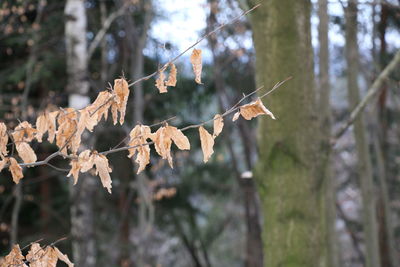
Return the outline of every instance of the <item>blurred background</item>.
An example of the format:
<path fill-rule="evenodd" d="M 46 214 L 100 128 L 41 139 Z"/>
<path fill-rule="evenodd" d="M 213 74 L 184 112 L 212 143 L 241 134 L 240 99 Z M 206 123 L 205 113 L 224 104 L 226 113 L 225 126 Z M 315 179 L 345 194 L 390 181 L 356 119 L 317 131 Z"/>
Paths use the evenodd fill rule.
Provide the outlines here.
<path fill-rule="evenodd" d="M 212 158 L 204 165 L 197 130 L 187 132 L 191 145 L 191 151 L 173 151 L 174 169 L 152 151 L 151 163 L 141 175 L 136 175 L 137 165 L 123 152 L 109 155 L 113 185 L 111 196 L 102 186 L 97 176 L 82 173 L 76 187 L 66 175 L 70 168 L 66 159 L 54 158 L 49 165 L 24 170 L 24 179 L 16 186 L 7 170 L 0 173 L 0 256 L 6 255 L 15 242 L 23 247 L 36 240 L 48 245 L 64 237 L 57 245 L 78 266 L 219 266 L 400 266 L 400 73 L 399 64 L 383 77 L 375 90 L 375 95 L 349 129 L 336 136 L 356 105 L 367 93 L 386 66 L 395 60 L 400 44 L 400 0 L 312 0 L 264 0 L 256 10 L 225 26 L 215 34 L 209 35 L 195 47 L 202 50 L 203 63 L 202 85 L 195 83 L 189 58 L 191 50 L 177 60 L 178 82 L 167 94 L 159 94 L 152 78 L 136 84 L 132 88 L 124 126 L 114 126 L 110 120 L 103 122 L 83 140 L 86 147 L 104 151 L 118 145 L 138 122 L 149 125 L 174 117 L 169 123 L 179 128 L 208 120 L 231 107 L 245 95 L 263 84 L 265 93 L 279 82 L 294 77 L 262 100 L 278 119 L 261 118 L 251 121 L 226 119 L 224 131 L 216 140 Z M 131 82 L 156 71 L 158 67 L 174 58 L 208 32 L 238 16 L 259 3 L 255 1 L 231 0 L 0 0 L 0 119 L 11 129 L 24 120 L 34 123 L 39 112 L 53 106 L 65 108 L 91 102 L 117 78 L 123 76 Z M 32 142 L 39 161 L 57 150 L 54 144 Z"/>

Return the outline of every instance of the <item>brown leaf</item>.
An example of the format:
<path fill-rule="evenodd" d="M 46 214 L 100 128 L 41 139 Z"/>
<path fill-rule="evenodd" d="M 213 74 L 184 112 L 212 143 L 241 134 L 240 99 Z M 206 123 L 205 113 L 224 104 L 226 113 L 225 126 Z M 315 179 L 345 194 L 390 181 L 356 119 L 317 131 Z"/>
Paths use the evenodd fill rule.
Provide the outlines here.
<path fill-rule="evenodd" d="M 112 104 L 113 94 L 108 91 L 103 91 L 98 94 L 98 95 L 95 101 L 90 105 L 87 108 L 91 115 L 92 116 L 97 119 L 97 122 L 100 122 L 103 117 L 106 121 L 108 117 L 109 109 Z"/>
<path fill-rule="evenodd" d="M 54 247 L 55 252 L 59 260 L 63 261 L 64 262 L 69 266 L 67 267 L 74 267 L 74 265 L 69 259 L 67 255 L 62 253 L 57 247 Z"/>
<path fill-rule="evenodd" d="M 8 154 L 7 147 L 8 139 L 7 128 L 5 124 L 1 122 L 0 125 L 0 156 L 6 156 Z"/>
<path fill-rule="evenodd" d="M 15 128 L 13 133 L 12 134 L 15 143 L 16 142 L 31 142 L 35 136 L 37 130 L 33 128 L 31 124 L 26 121 L 25 121 L 23 122 L 22 122 Z"/>
<path fill-rule="evenodd" d="M 112 171 L 112 170 L 109 166 L 108 160 L 105 156 L 100 154 L 94 153 L 94 163 L 96 167 L 96 175 L 99 175 L 102 183 L 103 187 L 107 188 L 108 191 L 111 195 L 111 190 L 112 186 L 111 185 L 112 181 L 109 173 L 113 172 Z"/>
<path fill-rule="evenodd" d="M 28 143 L 24 142 L 20 142 L 16 143 L 16 149 L 20 158 L 22 159 L 24 163 L 33 163 L 37 161 L 37 157 L 35 153 Z"/>
<path fill-rule="evenodd" d="M 4 159 L 0 160 L 0 172 L 3 170 L 7 163 L 7 159 Z"/>
<path fill-rule="evenodd" d="M 12 175 L 13 180 L 17 185 L 19 182 L 23 177 L 22 169 L 18 164 L 18 162 L 14 159 L 16 158 L 11 157 L 9 158 L 9 162 L 10 164 L 9 169 Z"/>
<path fill-rule="evenodd" d="M 264 106 L 260 98 L 257 99 L 257 100 L 253 102 L 246 105 L 241 106 L 240 109 L 240 114 L 247 120 L 249 120 L 260 115 L 264 115 L 262 114 L 268 115 L 273 119 L 275 119 L 274 115 Z"/>
<path fill-rule="evenodd" d="M 234 115 L 232 119 L 233 122 L 237 120 L 238 119 L 240 115 L 240 111 L 237 111 Z"/>
<path fill-rule="evenodd" d="M 132 157 L 137 151 L 137 155 L 135 161 L 135 162 L 139 164 L 139 167 L 137 173 L 138 174 L 145 169 L 145 168 L 150 162 L 150 149 L 149 145 L 143 145 L 147 143 L 147 139 L 151 137 L 151 131 L 150 127 L 143 125 L 137 125 L 130 133 L 130 140 L 128 145 L 132 147 L 136 145 L 136 147 L 129 149 L 129 153 L 128 157 Z"/>
<path fill-rule="evenodd" d="M 167 90 L 167 86 L 165 84 L 165 78 L 164 69 L 163 69 L 161 70 L 160 71 L 158 77 L 156 80 L 156 82 L 155 86 L 159 89 L 159 93 L 165 93 L 169 92 Z"/>
<path fill-rule="evenodd" d="M 78 149 L 80 143 L 79 141 L 79 137 L 76 137 L 75 134 L 77 130 L 77 114 L 73 108 L 67 108 L 59 113 L 57 120 L 59 126 L 56 135 L 56 145 L 60 148 L 62 153 L 67 154 L 67 149 L 70 148 L 75 154 Z M 75 141 L 73 139 L 75 135 Z"/>
<path fill-rule="evenodd" d="M 156 151 L 163 159 L 167 159 L 172 169 L 173 167 L 173 163 L 171 153 L 172 140 L 180 150 L 190 150 L 190 145 L 189 141 L 186 136 L 184 136 L 182 132 L 178 129 L 176 127 L 170 126 L 167 123 L 166 126 L 160 128 L 150 137 L 155 144 Z"/>
<path fill-rule="evenodd" d="M 12 249 L 10 253 L 6 256 L 5 255 L 4 261 L 1 266 L 2 267 L 18 266 L 21 267 L 27 267 L 27 266 L 24 262 L 25 257 L 23 256 L 19 246 L 18 244 L 15 244 Z"/>
<path fill-rule="evenodd" d="M 56 118 L 58 115 L 59 111 L 56 111 L 52 112 L 47 112 L 39 116 L 36 121 L 36 126 L 37 132 L 35 138 L 39 141 L 37 142 L 42 142 L 42 138 L 45 133 L 48 132 L 48 140 L 51 144 L 54 141 L 56 129 Z"/>
<path fill-rule="evenodd" d="M 177 78 L 177 71 L 176 67 L 172 62 L 170 65 L 170 70 L 168 79 L 165 84 L 167 86 L 171 86 L 175 87 L 176 86 Z"/>
<path fill-rule="evenodd" d="M 199 49 L 194 49 L 191 55 L 190 60 L 190 61 L 192 65 L 195 76 L 195 80 L 197 82 L 195 83 L 202 84 L 201 82 L 202 64 L 202 59 L 201 55 L 202 51 Z"/>
<path fill-rule="evenodd" d="M 207 132 L 209 131 L 205 130 L 201 125 L 199 128 L 199 131 L 200 137 L 202 152 L 203 150 L 203 161 L 206 162 L 208 161 L 211 156 L 214 152 L 213 149 L 214 143 L 214 139 L 212 135 Z"/>
<path fill-rule="evenodd" d="M 45 252 L 38 243 L 32 243 L 32 244 L 28 253 L 26 256 L 26 260 L 30 263 L 30 266 L 35 267 L 47 266 L 46 262 L 45 261 Z"/>
<path fill-rule="evenodd" d="M 72 175 L 74 179 L 74 186 L 77 182 L 79 177 L 79 173 L 81 166 L 79 163 L 79 161 L 75 159 L 74 159 L 70 161 L 71 169 L 68 174 L 67 177 L 70 177 Z"/>
<path fill-rule="evenodd" d="M 119 79 L 115 79 L 114 82 L 114 90 L 116 107 L 120 114 L 120 118 L 119 121 L 121 125 L 124 123 L 127 101 L 128 101 L 129 93 L 130 93 L 127 81 L 123 78 Z"/>
<path fill-rule="evenodd" d="M 215 138 L 222 132 L 224 124 L 223 119 L 223 118 L 220 114 L 216 114 L 214 117 L 213 122 L 213 129 L 214 127 L 213 137 Z"/>
<path fill-rule="evenodd" d="M 166 132 L 167 134 L 172 140 L 179 149 L 184 150 L 190 150 L 190 144 L 188 138 L 183 134 L 181 130 L 177 129 L 176 127 L 170 126 L 167 124 L 166 128 Z"/>
<path fill-rule="evenodd" d="M 94 156 L 92 155 L 90 150 L 83 150 L 79 155 L 78 160 L 80 167 L 80 172 L 84 173 L 85 172 L 86 172 L 92 168 L 93 168 L 94 162 Z"/>

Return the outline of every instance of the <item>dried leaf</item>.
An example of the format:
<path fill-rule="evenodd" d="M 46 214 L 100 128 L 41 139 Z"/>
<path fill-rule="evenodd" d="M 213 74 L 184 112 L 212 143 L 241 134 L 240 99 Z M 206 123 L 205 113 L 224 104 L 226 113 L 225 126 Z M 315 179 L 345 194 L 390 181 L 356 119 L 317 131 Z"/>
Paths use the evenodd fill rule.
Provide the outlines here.
<path fill-rule="evenodd" d="M 145 168 L 150 162 L 150 149 L 149 145 L 143 145 L 147 143 L 147 139 L 151 137 L 151 131 L 150 127 L 143 125 L 137 125 L 130 133 L 130 140 L 128 145 L 132 147 L 136 145 L 136 147 L 129 149 L 129 153 L 128 157 L 132 157 L 137 151 L 135 162 L 139 164 L 139 167 L 137 173 L 138 174 L 145 169 Z"/>
<path fill-rule="evenodd" d="M 232 119 L 233 122 L 237 120 L 238 119 L 240 115 L 240 111 L 237 111 L 234 115 Z"/>
<path fill-rule="evenodd" d="M 111 195 L 111 190 L 112 186 L 111 185 L 112 181 L 109 173 L 113 172 L 112 171 L 112 170 L 109 166 L 108 160 L 105 156 L 100 154 L 94 153 L 94 163 L 96 167 L 96 175 L 99 175 L 102 183 L 103 187 L 107 188 L 108 191 Z"/>
<path fill-rule="evenodd" d="M 274 115 L 264 106 L 260 98 L 257 99 L 257 100 L 253 102 L 246 105 L 241 106 L 240 109 L 240 114 L 247 120 L 249 120 L 260 115 L 264 115 L 262 114 L 268 115 L 273 119 L 275 119 Z"/>
<path fill-rule="evenodd" d="M 220 114 L 216 114 L 214 117 L 213 122 L 214 129 L 213 136 L 215 138 L 222 132 L 224 124 L 223 119 L 223 118 Z"/>
<path fill-rule="evenodd" d="M 122 78 L 120 79 L 116 79 L 114 82 L 114 89 L 116 93 L 116 101 L 117 101 L 120 114 L 120 118 L 119 120 L 121 126 L 124 122 L 125 115 L 126 111 L 126 107 L 130 91 L 129 90 L 128 84 L 126 80 Z"/>
<path fill-rule="evenodd" d="M 6 159 L 2 159 L 1 161 L 0 159 L 0 172 L 3 170 L 7 163 L 7 160 Z"/>
<path fill-rule="evenodd" d="M 42 138 L 45 133 L 48 132 L 48 140 L 51 144 L 54 141 L 56 129 L 56 119 L 58 115 L 59 111 L 56 111 L 52 112 L 47 112 L 41 115 L 37 118 L 36 123 L 37 132 L 35 138 L 39 141 L 37 142 L 42 142 Z"/>
<path fill-rule="evenodd" d="M 17 184 L 19 183 L 20 179 L 24 178 L 23 177 L 22 169 L 18 164 L 18 162 L 14 159 L 16 158 L 11 157 L 9 158 L 9 162 L 10 164 L 9 169 L 12 175 L 13 181 Z"/>
<path fill-rule="evenodd" d="M 63 261 L 64 262 L 69 266 L 67 267 L 74 267 L 74 265 L 69 259 L 67 255 L 62 253 L 57 247 L 54 247 L 55 252 L 59 260 Z"/>
<path fill-rule="evenodd" d="M 167 86 L 171 86 L 175 87 L 176 86 L 177 78 L 177 71 L 176 67 L 172 62 L 170 65 L 170 70 L 168 79 L 165 84 Z"/>
<path fill-rule="evenodd" d="M 79 177 L 79 173 L 81 166 L 79 163 L 79 161 L 75 159 L 74 159 L 70 161 L 71 169 L 68 174 L 67 177 L 70 177 L 72 175 L 74 179 L 74 186 L 77 182 Z"/>
<path fill-rule="evenodd" d="M 214 152 L 213 149 L 214 143 L 214 139 L 212 135 L 207 132 L 209 131 L 205 130 L 201 125 L 199 128 L 199 131 L 200 137 L 202 152 L 203 150 L 203 161 L 206 162 L 208 161 L 211 156 Z"/>
<path fill-rule="evenodd" d="M 27 255 L 26 254 L 26 259 L 30 264 L 30 266 L 34 267 L 38 267 L 47 266 L 46 262 L 45 261 L 45 252 L 38 243 L 33 243 Z"/>
<path fill-rule="evenodd" d="M 156 80 L 156 82 L 155 86 L 159 89 L 159 93 L 165 93 L 169 92 L 167 90 L 167 86 L 165 84 L 165 78 L 164 69 L 163 69 L 161 70 L 160 71 L 158 77 Z"/>
<path fill-rule="evenodd" d="M 62 153 L 67 154 L 67 149 L 70 148 L 75 154 L 78 149 L 80 142 L 80 135 L 78 138 L 75 134 L 77 130 L 77 114 L 73 108 L 68 108 L 59 113 L 57 121 L 59 125 L 58 129 L 56 133 L 56 145 L 60 148 Z"/>
<path fill-rule="evenodd" d="M 0 123 L 0 155 L 2 156 L 6 156 L 8 154 L 7 147 L 8 139 L 7 128 L 5 124 L 4 123 Z"/>
<path fill-rule="evenodd" d="M 25 121 L 23 122 L 22 122 L 15 128 L 13 133 L 12 134 L 15 143 L 16 142 L 31 142 L 35 136 L 37 130 L 33 128 L 31 124 L 26 121 Z"/>
<path fill-rule="evenodd" d="M 195 80 L 197 82 L 195 83 L 202 84 L 201 82 L 202 64 L 202 59 L 201 55 L 202 51 L 199 49 L 194 49 L 191 55 L 190 60 L 190 61 L 192 65 L 195 76 Z"/>
<path fill-rule="evenodd" d="M 166 126 L 160 128 L 150 137 L 155 144 L 156 151 L 163 159 L 167 159 L 172 169 L 173 167 L 173 163 L 171 154 L 171 150 L 172 140 L 178 148 L 182 150 L 186 150 L 190 149 L 190 145 L 189 141 L 186 136 L 184 136 L 182 132 L 178 129 L 176 127 L 170 126 L 167 123 Z"/>
<path fill-rule="evenodd" d="M 17 243 L 16 245 L 14 245 L 10 253 L 4 258 L 4 262 L 2 262 L 1 267 L 18 266 L 23 267 L 27 267 L 27 266 L 24 262 L 25 257 L 23 256 L 19 246 Z"/>
<path fill-rule="evenodd" d="M 188 138 L 183 134 L 181 130 L 177 129 L 176 127 L 170 126 L 167 123 L 166 130 L 166 131 L 168 135 L 173 141 L 179 149 L 184 150 L 190 150 L 190 144 Z"/>
<path fill-rule="evenodd" d="M 86 172 L 92 168 L 93 168 L 94 162 L 94 158 L 92 154 L 91 156 L 91 151 L 89 150 L 83 150 L 79 155 L 78 160 L 80 167 L 80 172 L 82 172 L 82 173 Z"/>
<path fill-rule="evenodd" d="M 16 149 L 20 158 L 22 159 L 24 163 L 33 163 L 37 161 L 37 157 L 35 153 L 28 143 L 24 142 L 18 142 L 20 143 L 16 143 Z"/>
<path fill-rule="evenodd" d="M 42 142 L 42 138 L 44 133 L 47 132 L 48 129 L 47 124 L 46 114 L 39 115 L 36 121 L 37 132 L 36 137 L 36 138 L 40 144 Z"/>
<path fill-rule="evenodd" d="M 106 121 L 108 117 L 109 109 L 112 104 L 113 94 L 108 91 L 103 91 L 98 94 L 98 95 L 96 99 L 92 104 L 87 107 L 87 110 L 90 112 L 91 116 L 97 119 L 97 122 L 100 122 L 103 116 Z"/>

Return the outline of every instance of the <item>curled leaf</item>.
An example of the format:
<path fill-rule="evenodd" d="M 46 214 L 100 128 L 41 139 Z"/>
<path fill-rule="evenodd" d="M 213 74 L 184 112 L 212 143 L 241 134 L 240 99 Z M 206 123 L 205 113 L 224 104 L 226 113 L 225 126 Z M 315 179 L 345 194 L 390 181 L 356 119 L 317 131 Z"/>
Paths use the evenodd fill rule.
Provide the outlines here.
<path fill-rule="evenodd" d="M 108 117 L 109 109 L 112 104 L 113 94 L 108 91 L 103 91 L 98 94 L 98 95 L 96 99 L 92 104 L 87 107 L 87 109 L 90 113 L 91 116 L 97 119 L 97 122 L 100 122 L 103 116 L 106 121 Z"/>
<path fill-rule="evenodd" d="M 7 147 L 8 139 L 7 128 L 5 124 L 4 123 L 0 123 L 0 156 L 6 156 L 8 154 Z"/>
<path fill-rule="evenodd" d="M 201 82 L 202 64 L 202 58 L 201 56 L 202 50 L 198 49 L 194 49 L 192 52 L 190 59 L 190 61 L 192 65 L 194 74 L 195 74 L 195 79 L 196 83 L 201 84 L 202 84 Z"/>
<path fill-rule="evenodd" d="M 170 70 L 168 79 L 165 84 L 167 86 L 171 86 L 175 87 L 176 86 L 177 78 L 177 71 L 176 67 L 172 62 L 170 65 Z"/>
<path fill-rule="evenodd" d="M 240 115 L 240 111 L 239 111 L 235 113 L 232 119 L 233 122 L 237 120 L 238 119 Z"/>
<path fill-rule="evenodd" d="M 58 259 L 62 261 L 68 265 L 68 267 L 74 267 L 74 265 L 69 259 L 67 255 L 62 253 L 57 247 L 54 247 L 54 250 L 58 258 Z"/>
<path fill-rule="evenodd" d="M 25 257 L 23 256 L 19 246 L 18 244 L 15 244 L 9 254 L 5 256 L 4 260 L 1 265 L 2 267 L 11 266 L 16 266 L 27 267 L 27 266 L 24 262 Z"/>
<path fill-rule="evenodd" d="M 20 158 L 22 159 L 24 163 L 33 163 L 37 161 L 37 157 L 35 153 L 28 143 L 24 142 L 20 142 L 16 143 L 16 149 Z"/>
<path fill-rule="evenodd" d="M 220 114 L 216 114 L 213 119 L 213 137 L 215 138 L 222 132 L 224 124 L 223 119 L 223 118 Z"/>
<path fill-rule="evenodd" d="M 134 148 L 130 148 L 128 157 L 133 157 L 137 151 L 135 162 L 139 164 L 139 167 L 137 173 L 138 174 L 145 169 L 145 168 L 150 162 L 150 148 L 147 144 L 147 139 L 151 137 L 151 130 L 149 126 L 141 125 L 137 125 L 130 133 L 130 140 L 128 145 Z"/>
<path fill-rule="evenodd" d="M 126 107 L 130 91 L 128 85 L 127 81 L 123 78 L 119 79 L 115 79 L 114 82 L 114 86 L 115 102 L 111 105 L 113 105 L 112 110 L 113 114 L 114 124 L 116 124 L 115 111 L 115 109 L 119 111 L 120 115 L 119 121 L 121 125 L 125 122 L 124 121 L 126 111 Z"/>
<path fill-rule="evenodd" d="M 111 186 L 112 181 L 109 173 L 113 172 L 112 171 L 112 170 L 109 166 L 108 160 L 105 156 L 100 154 L 94 153 L 94 163 L 96 167 L 96 175 L 98 174 L 100 177 L 103 187 L 107 188 L 108 191 L 111 195 L 111 191 L 112 185 Z"/>
<path fill-rule="evenodd" d="M 25 121 L 23 122 L 22 122 L 15 128 L 13 133 L 12 134 L 15 143 L 16 142 L 31 142 L 35 136 L 37 130 L 33 128 L 31 124 L 26 121 Z"/>
<path fill-rule="evenodd" d="M 202 151 L 203 153 L 203 161 L 206 163 L 214 152 L 213 149 L 214 143 L 214 139 L 212 135 L 208 133 L 207 129 L 206 131 L 201 125 L 199 128 L 199 132 L 201 144 Z"/>
<path fill-rule="evenodd" d="M 51 144 L 54 141 L 56 129 L 56 118 L 58 114 L 58 110 L 53 112 L 47 112 L 39 116 L 36 121 L 36 128 L 37 130 L 35 138 L 39 141 L 37 142 L 42 142 L 42 138 L 45 133 L 48 132 L 48 140 Z"/>
<path fill-rule="evenodd" d="M 23 177 L 22 169 L 18 164 L 18 162 L 14 159 L 16 158 L 11 157 L 9 158 L 9 162 L 10 164 L 9 169 L 12 175 L 13 180 L 17 185 L 19 182 Z"/>
<path fill-rule="evenodd" d="M 240 114 L 247 120 L 249 120 L 260 115 L 269 115 L 272 119 L 276 119 L 275 118 L 272 112 L 269 111 L 263 104 L 260 98 L 257 99 L 257 100 L 253 102 L 246 105 L 241 106 L 240 109 Z"/>
<path fill-rule="evenodd" d="M 163 69 L 159 71 L 158 79 L 157 77 L 155 86 L 158 88 L 160 94 L 161 93 L 167 93 L 167 86 L 165 84 L 165 78 L 164 69 Z"/>

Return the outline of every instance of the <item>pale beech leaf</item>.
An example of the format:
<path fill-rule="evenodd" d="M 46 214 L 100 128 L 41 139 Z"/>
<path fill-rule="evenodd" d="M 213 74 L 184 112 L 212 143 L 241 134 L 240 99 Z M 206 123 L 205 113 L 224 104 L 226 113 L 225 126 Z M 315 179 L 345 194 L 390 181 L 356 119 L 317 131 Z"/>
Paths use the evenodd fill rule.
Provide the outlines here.
<path fill-rule="evenodd" d="M 114 82 L 114 87 L 115 99 L 117 106 L 118 112 L 119 110 L 120 116 L 119 121 L 121 125 L 124 123 L 127 101 L 128 101 L 129 93 L 130 93 L 127 81 L 123 78 L 119 79 L 115 79 Z"/>
<path fill-rule="evenodd" d="M 235 113 L 232 119 L 233 122 L 237 120 L 238 119 L 240 115 L 240 111 L 239 111 Z"/>
<path fill-rule="evenodd" d="M 37 130 L 33 128 L 31 124 L 26 121 L 22 122 L 15 128 L 13 133 L 12 134 L 15 143 L 16 142 L 31 142 L 35 136 L 37 131 Z"/>
<path fill-rule="evenodd" d="M 28 143 L 24 142 L 20 142 L 16 143 L 16 149 L 20 158 L 22 159 L 24 163 L 33 163 L 37 161 L 37 157 L 35 153 Z"/>
<path fill-rule="evenodd" d="M 97 122 L 100 122 L 103 117 L 106 121 L 108 117 L 109 109 L 112 104 L 113 94 L 108 91 L 103 91 L 98 94 L 98 95 L 95 101 L 90 105 L 87 108 L 91 115 L 92 116 L 97 119 Z"/>
<path fill-rule="evenodd" d="M 112 171 L 112 170 L 109 166 L 108 160 L 105 156 L 100 154 L 94 153 L 94 163 L 96 167 L 96 175 L 98 174 L 100 177 L 103 187 L 107 188 L 108 191 L 111 195 L 111 191 L 112 185 L 111 186 L 112 181 L 109 173 L 113 172 Z"/>
<path fill-rule="evenodd" d="M 33 243 L 31 246 L 29 251 L 27 255 L 26 254 L 26 259 L 29 263 L 30 267 L 37 267 L 48 266 L 46 260 L 47 260 L 45 256 L 46 253 L 41 247 L 38 243 Z"/>
<path fill-rule="evenodd" d="M 1 122 L 0 125 L 0 155 L 2 156 L 6 156 L 8 154 L 7 147 L 8 139 L 7 128 L 5 124 Z"/>
<path fill-rule="evenodd" d="M 54 247 L 55 252 L 58 258 L 58 259 L 62 261 L 68 265 L 68 267 L 74 267 L 74 265 L 69 259 L 67 255 L 62 253 L 57 247 Z"/>
<path fill-rule="evenodd" d="M 39 115 L 36 121 L 36 130 L 37 128 L 36 138 L 40 144 L 42 142 L 42 138 L 44 134 L 45 133 L 46 133 L 48 129 L 48 125 L 47 121 L 46 114 Z"/>
<path fill-rule="evenodd" d="M 74 159 L 70 161 L 71 168 L 67 176 L 68 177 L 73 176 L 74 182 L 73 184 L 75 185 L 77 183 L 79 176 L 79 172 L 81 168 L 81 166 L 78 159 Z"/>
<path fill-rule="evenodd" d="M 166 131 L 168 135 L 179 149 L 184 150 L 190 150 L 190 144 L 188 138 L 183 134 L 181 130 L 177 129 L 176 127 L 170 126 L 167 123 L 166 130 Z"/>
<path fill-rule="evenodd" d="M 171 147 L 172 141 L 168 134 L 166 130 L 166 127 L 160 127 L 155 133 L 151 134 L 151 138 L 154 143 L 155 149 L 156 147 L 156 151 L 163 159 L 167 159 L 169 164 L 172 169 L 173 167 L 173 163 L 171 153 Z"/>
<path fill-rule="evenodd" d="M 167 86 L 165 84 L 165 76 L 164 71 L 163 69 L 159 71 L 158 79 L 157 77 L 155 85 L 158 89 L 160 94 L 161 93 L 167 93 Z"/>
<path fill-rule="evenodd" d="M 73 108 L 68 108 L 61 111 L 60 112 L 58 117 L 57 122 L 59 126 L 56 135 L 56 144 L 61 150 L 62 154 L 67 154 L 67 149 L 70 148 L 75 154 L 78 149 L 80 143 L 79 138 L 77 138 L 75 134 L 77 130 L 77 120 L 78 122 L 77 114 Z"/>
<path fill-rule="evenodd" d="M 172 62 L 170 65 L 170 70 L 169 74 L 168 79 L 165 84 L 166 86 L 170 86 L 174 87 L 176 86 L 177 78 L 177 71 L 176 67 Z"/>
<path fill-rule="evenodd" d="M 0 159 L 0 172 L 3 170 L 7 163 L 7 160 L 6 159 L 2 159 L 1 161 Z"/>
<path fill-rule="evenodd" d="M 147 144 L 147 139 L 151 137 L 151 131 L 150 127 L 143 125 L 137 125 L 131 130 L 130 135 L 130 140 L 128 144 L 132 148 L 128 149 L 129 153 L 128 157 L 133 157 L 137 151 L 135 162 L 139 164 L 139 167 L 137 173 L 138 174 L 145 169 L 145 168 L 150 162 L 150 148 Z"/>
<path fill-rule="evenodd" d="M 215 138 L 222 132 L 224 124 L 223 119 L 223 118 L 220 114 L 216 114 L 213 119 L 213 137 Z"/>
<path fill-rule="evenodd" d="M 11 157 L 9 158 L 9 162 L 10 164 L 9 169 L 12 175 L 13 180 L 17 185 L 19 182 L 23 177 L 22 169 L 18 164 L 18 162 L 14 159 L 16 158 Z"/>
<path fill-rule="evenodd" d="M 203 154 L 203 161 L 206 162 L 207 162 L 213 153 L 214 139 L 212 135 L 207 132 L 209 131 L 205 130 L 201 125 L 199 128 L 199 132 L 201 144 L 201 146 Z"/>
<path fill-rule="evenodd" d="M 257 99 L 257 100 L 253 102 L 246 105 L 241 106 L 240 109 L 240 114 L 247 120 L 249 120 L 260 115 L 269 115 L 272 119 L 276 119 L 275 118 L 272 112 L 269 111 L 263 104 L 260 98 Z"/>
<path fill-rule="evenodd" d="M 202 55 L 201 57 L 202 51 L 199 49 L 193 49 L 192 53 L 190 57 L 190 61 L 192 65 L 194 74 L 195 74 L 195 79 L 196 83 L 201 84 L 202 84 L 201 82 L 202 64 Z"/>
<path fill-rule="evenodd" d="M 18 244 L 15 244 L 9 254 L 5 256 L 4 260 L 5 261 L 1 262 L 1 267 L 7 267 L 16 266 L 23 267 L 27 267 L 27 266 L 24 262 L 25 257 L 23 256 L 19 246 Z"/>
<path fill-rule="evenodd" d="M 79 154 L 78 161 L 80 168 L 80 172 L 84 173 L 85 172 L 86 172 L 92 168 L 93 168 L 94 162 L 94 158 L 92 154 L 91 156 L 91 151 L 89 150 L 84 150 Z"/>

